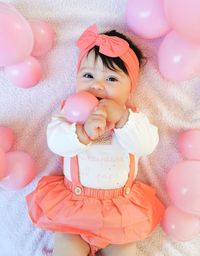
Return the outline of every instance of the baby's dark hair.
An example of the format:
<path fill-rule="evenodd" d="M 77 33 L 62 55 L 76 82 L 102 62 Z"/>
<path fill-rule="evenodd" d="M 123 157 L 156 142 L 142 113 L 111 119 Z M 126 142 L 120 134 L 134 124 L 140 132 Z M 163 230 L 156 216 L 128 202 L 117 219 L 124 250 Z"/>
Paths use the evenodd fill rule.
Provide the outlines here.
<path fill-rule="evenodd" d="M 100 57 L 103 63 L 103 65 L 110 69 L 115 71 L 116 70 L 116 66 L 120 69 L 126 74 L 128 74 L 128 71 L 123 61 L 118 57 L 110 57 L 103 54 L 99 52 L 99 46 L 94 46 L 88 53 L 88 54 L 92 51 L 96 52 L 95 53 L 95 59 L 96 61 L 97 57 Z M 142 61 L 144 58 L 144 57 L 140 49 L 127 37 L 123 34 L 116 31 L 116 30 L 113 30 L 103 33 L 102 34 L 110 36 L 116 36 L 123 39 L 128 42 L 130 48 L 133 50 L 137 57 L 140 65 L 141 65 Z"/>

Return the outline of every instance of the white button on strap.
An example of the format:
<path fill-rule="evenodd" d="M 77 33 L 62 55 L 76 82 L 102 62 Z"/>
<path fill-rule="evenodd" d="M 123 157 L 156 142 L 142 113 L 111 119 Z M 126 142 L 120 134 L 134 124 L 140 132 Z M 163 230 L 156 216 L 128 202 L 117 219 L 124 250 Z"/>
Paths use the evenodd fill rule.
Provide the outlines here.
<path fill-rule="evenodd" d="M 81 195 L 82 191 L 81 187 L 77 186 L 74 190 L 75 194 L 77 195 Z"/>

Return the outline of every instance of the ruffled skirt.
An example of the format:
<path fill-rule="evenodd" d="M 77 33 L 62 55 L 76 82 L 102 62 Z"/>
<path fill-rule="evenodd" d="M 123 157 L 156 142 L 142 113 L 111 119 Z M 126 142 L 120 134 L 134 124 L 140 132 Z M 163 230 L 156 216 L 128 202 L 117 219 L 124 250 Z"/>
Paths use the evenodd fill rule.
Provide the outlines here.
<path fill-rule="evenodd" d="M 69 233 L 74 234 L 78 234 L 87 242 L 91 245 L 97 248 L 103 248 L 110 244 L 124 244 L 144 239 L 150 235 L 155 228 L 160 222 L 164 211 L 164 207 L 155 194 L 155 189 L 150 186 L 138 181 L 133 183 L 128 194 L 123 188 L 107 190 L 100 189 L 92 189 L 84 187 L 84 191 L 80 195 L 76 195 L 72 190 L 73 184 L 62 176 L 46 176 L 40 180 L 36 189 L 26 197 L 28 203 L 29 213 L 34 224 L 43 229 L 52 231 Z"/>

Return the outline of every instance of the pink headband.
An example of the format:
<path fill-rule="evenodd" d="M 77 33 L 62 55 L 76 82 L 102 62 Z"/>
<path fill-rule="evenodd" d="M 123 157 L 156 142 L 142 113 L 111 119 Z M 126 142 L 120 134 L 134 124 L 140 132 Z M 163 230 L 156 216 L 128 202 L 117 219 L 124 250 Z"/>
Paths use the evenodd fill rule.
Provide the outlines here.
<path fill-rule="evenodd" d="M 130 48 L 128 42 L 123 39 L 116 36 L 110 36 L 102 34 L 98 34 L 97 30 L 97 26 L 94 24 L 85 30 L 78 40 L 76 46 L 81 50 L 78 58 L 77 69 L 78 70 L 80 66 L 80 64 L 83 58 L 89 51 L 91 49 L 95 46 L 99 46 L 99 52 L 107 56 L 112 57 L 120 57 L 125 64 L 126 67 L 130 78 L 131 80 L 131 90 L 132 92 L 135 87 L 135 86 L 139 71 L 139 62 L 137 57 L 133 50 Z"/>

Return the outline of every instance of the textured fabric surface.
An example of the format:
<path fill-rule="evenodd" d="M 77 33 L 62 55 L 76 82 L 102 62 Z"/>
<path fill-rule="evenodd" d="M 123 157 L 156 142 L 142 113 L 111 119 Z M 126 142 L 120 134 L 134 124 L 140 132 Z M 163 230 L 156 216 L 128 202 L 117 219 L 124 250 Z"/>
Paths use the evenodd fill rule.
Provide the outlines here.
<path fill-rule="evenodd" d="M 24 197 L 35 188 L 38 181 L 43 175 L 55 174 L 54 170 L 60 168 L 60 163 L 57 156 L 49 151 L 46 141 L 46 127 L 51 117 L 59 108 L 60 102 L 74 91 L 74 87 L 77 51 L 75 47 L 75 41 L 86 27 L 96 22 L 101 31 L 114 28 L 131 37 L 141 48 L 147 57 L 148 61 L 141 71 L 135 95 L 135 102 L 138 110 L 144 112 L 159 129 L 160 137 L 159 145 L 151 156 L 142 158 L 140 164 L 139 179 L 152 185 L 157 189 L 159 197 L 168 206 L 169 200 L 166 194 L 165 181 L 167 173 L 174 164 L 182 159 L 177 149 L 176 139 L 180 131 L 191 128 L 200 128 L 200 76 L 192 80 L 179 83 L 171 83 L 162 78 L 158 71 L 156 57 L 157 49 L 161 40 L 142 40 L 131 34 L 125 23 L 124 15 L 126 0 L 45 0 L 30 1 L 26 0 L 12 0 L 3 2 L 12 3 L 27 19 L 41 19 L 51 23 L 54 27 L 57 34 L 57 38 L 54 49 L 45 57 L 40 59 L 43 67 L 43 80 L 35 87 L 27 90 L 18 88 L 9 83 L 5 77 L 2 69 L 0 69 L 0 124 L 10 126 L 14 131 L 17 138 L 13 150 L 23 150 L 29 153 L 37 162 L 38 174 L 34 181 L 25 188 L 14 192 L 0 191 L 0 256 L 51 256 L 53 243 L 52 233 L 41 230 L 33 226 L 28 216 Z M 171 241 L 159 227 L 148 239 L 137 243 L 137 256 L 144 256 L 199 256 L 200 246 L 200 235 L 191 241 L 183 243 Z"/>

